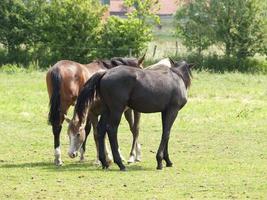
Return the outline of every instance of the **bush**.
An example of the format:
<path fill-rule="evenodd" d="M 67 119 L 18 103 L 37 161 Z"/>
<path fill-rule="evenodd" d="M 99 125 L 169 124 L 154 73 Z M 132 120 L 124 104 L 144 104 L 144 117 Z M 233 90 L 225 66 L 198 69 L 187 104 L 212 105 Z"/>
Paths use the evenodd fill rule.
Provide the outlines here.
<path fill-rule="evenodd" d="M 14 73 L 23 72 L 25 71 L 25 69 L 16 64 L 7 64 L 0 67 L 0 72 L 2 72 L 10 74 Z"/>
<path fill-rule="evenodd" d="M 139 20 L 135 18 L 129 18 L 125 19 L 114 16 L 111 16 L 108 20 L 104 27 L 102 32 L 101 37 L 99 52 L 99 57 L 111 58 L 117 56 L 126 56 L 130 54 L 135 55 L 140 55 L 141 51 L 145 49 L 146 45 L 152 38 L 151 29 L 145 27 L 145 25 Z"/>
<path fill-rule="evenodd" d="M 263 59 L 258 59 L 250 57 L 248 58 L 242 59 L 238 59 L 234 57 L 219 56 L 217 55 L 200 56 L 197 54 L 189 54 L 185 55 L 181 55 L 177 57 L 174 57 L 174 59 L 179 60 L 186 60 L 186 61 L 191 63 L 195 63 L 196 65 L 195 69 L 200 70 L 207 70 L 213 72 L 226 72 L 235 71 L 253 73 L 262 73 L 267 74 L 267 60 Z"/>

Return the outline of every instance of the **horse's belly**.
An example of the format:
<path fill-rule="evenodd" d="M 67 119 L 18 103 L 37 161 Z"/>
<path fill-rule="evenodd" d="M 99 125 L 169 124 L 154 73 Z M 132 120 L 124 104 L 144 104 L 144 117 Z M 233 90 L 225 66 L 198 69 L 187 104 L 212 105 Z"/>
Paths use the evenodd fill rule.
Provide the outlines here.
<path fill-rule="evenodd" d="M 155 95 L 147 93 L 142 96 L 136 97 L 133 96 L 130 100 L 129 99 L 128 106 L 131 108 L 139 112 L 147 113 L 160 112 L 164 111 L 169 101 L 169 97 L 162 94 L 161 96 Z"/>

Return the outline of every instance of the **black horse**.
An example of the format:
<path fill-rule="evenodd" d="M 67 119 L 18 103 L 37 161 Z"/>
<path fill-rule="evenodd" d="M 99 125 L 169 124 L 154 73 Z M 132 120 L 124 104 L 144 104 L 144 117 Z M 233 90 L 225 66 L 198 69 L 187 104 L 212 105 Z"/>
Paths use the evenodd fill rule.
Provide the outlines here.
<path fill-rule="evenodd" d="M 162 169 L 162 161 L 164 158 L 167 167 L 171 167 L 172 163 L 169 157 L 168 150 L 168 144 L 171 127 L 178 113 L 187 102 L 187 90 L 191 83 L 191 69 L 193 65 L 189 64 L 184 61 L 180 62 L 175 62 L 170 58 L 171 67 L 163 64 L 157 64 L 145 70 L 141 69 L 124 66 L 117 67 L 104 72 L 95 73 L 85 84 L 83 89 L 78 97 L 75 111 L 78 115 L 81 121 L 86 114 L 86 108 L 93 102 L 95 97 L 100 98 L 105 106 L 98 125 L 99 153 L 99 158 L 102 164 L 103 168 L 108 168 L 110 164 L 106 162 L 105 153 L 104 138 L 107 131 L 113 155 L 114 161 L 119 167 L 121 171 L 126 169 L 123 164 L 118 151 L 117 131 L 121 118 L 123 112 L 126 106 L 127 106 L 139 112 L 147 113 L 162 112 L 162 125 L 163 129 L 161 142 L 156 156 L 157 162 L 157 169 Z"/>

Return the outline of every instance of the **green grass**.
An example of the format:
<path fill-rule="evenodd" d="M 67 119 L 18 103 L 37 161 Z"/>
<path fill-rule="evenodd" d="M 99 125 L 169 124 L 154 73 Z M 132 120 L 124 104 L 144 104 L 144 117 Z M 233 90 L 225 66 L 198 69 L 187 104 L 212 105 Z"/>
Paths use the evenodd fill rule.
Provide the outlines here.
<path fill-rule="evenodd" d="M 161 122 L 159 114 L 150 114 L 142 115 L 141 124 L 140 140 L 142 144 L 143 162 L 127 166 L 128 172 L 120 172 L 117 166 L 112 165 L 110 170 L 105 171 L 94 165 L 95 151 L 92 135 L 89 136 L 85 163 L 78 163 L 78 159 L 72 160 L 67 156 L 68 142 L 65 123 L 61 137 L 64 166 L 60 167 L 53 166 L 53 139 L 51 129 L 47 124 L 48 100 L 45 83 L 45 72 L 38 72 L 26 73 L 22 72 L 12 74 L 0 73 L 0 199 L 123 199 L 263 199 L 267 199 L 267 76 L 235 73 L 213 74 L 202 72 L 194 72 L 194 78 L 190 90 L 188 103 L 180 113 L 172 129 L 169 147 L 170 157 L 175 165 L 171 168 L 165 168 L 161 171 L 157 171 L 155 156 L 161 136 Z M 130 150 L 131 136 L 127 124 L 123 118 L 119 131 L 119 142 L 123 153 L 126 158 Z"/>

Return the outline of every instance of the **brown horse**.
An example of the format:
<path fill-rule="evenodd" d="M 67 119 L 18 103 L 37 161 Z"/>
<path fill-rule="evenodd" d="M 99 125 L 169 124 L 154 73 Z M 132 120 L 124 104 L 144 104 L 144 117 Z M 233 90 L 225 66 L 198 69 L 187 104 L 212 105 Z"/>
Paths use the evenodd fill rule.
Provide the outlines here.
<path fill-rule="evenodd" d="M 117 57 L 110 60 L 100 60 L 94 61 L 89 64 L 81 64 L 76 62 L 65 60 L 59 61 L 52 67 L 48 71 L 46 77 L 47 88 L 49 96 L 50 102 L 50 109 L 48 119 L 49 124 L 51 124 L 54 137 L 55 161 L 54 159 L 55 164 L 59 166 L 62 165 L 61 153 L 60 146 L 60 134 L 62 126 L 64 119 L 64 115 L 66 115 L 68 110 L 71 105 L 74 105 L 78 95 L 84 84 L 91 76 L 97 72 L 104 71 L 111 68 L 115 67 L 119 65 L 128 65 L 134 67 L 139 67 L 142 65 L 144 58 L 145 54 L 141 59 L 129 58 L 123 58 Z M 129 123 L 134 139 L 138 134 L 138 130 L 132 129 L 139 126 L 135 123 L 139 123 L 140 113 L 134 112 L 135 119 L 133 121 L 132 116 L 132 110 L 127 110 L 124 115 Z M 81 160 L 83 160 L 84 156 L 86 140 L 91 128 L 91 122 L 89 118 L 88 119 L 85 127 L 86 136 L 85 141 L 82 146 L 81 151 Z M 94 138 L 97 146 L 97 136 L 96 134 L 97 118 L 92 118 L 92 122 L 94 131 Z M 134 151 L 140 152 L 140 145 L 136 143 L 136 148 L 131 148 L 131 156 Z M 98 153 L 98 146 L 97 151 Z"/>

